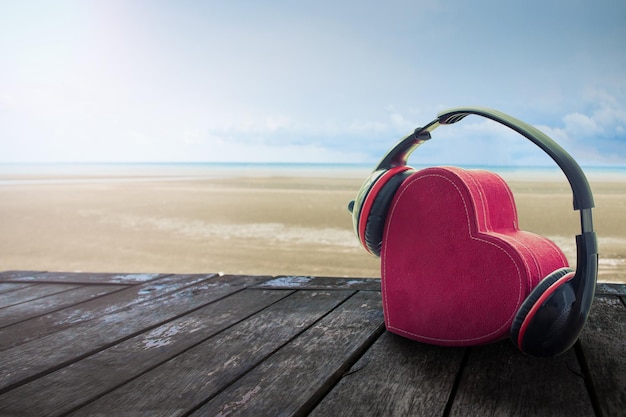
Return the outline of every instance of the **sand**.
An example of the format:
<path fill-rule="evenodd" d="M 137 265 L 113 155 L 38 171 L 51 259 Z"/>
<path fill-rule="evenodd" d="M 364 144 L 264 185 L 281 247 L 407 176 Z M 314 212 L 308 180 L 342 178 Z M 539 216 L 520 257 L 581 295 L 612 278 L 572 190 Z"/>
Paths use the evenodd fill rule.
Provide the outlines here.
<path fill-rule="evenodd" d="M 156 172 L 123 172 L 75 175 L 1 174 L 0 182 L 0 270 L 26 270 L 112 272 L 211 273 L 380 277 L 379 260 L 370 256 L 357 244 L 346 205 L 359 189 L 364 176 L 336 174 L 287 176 L 282 173 L 230 172 L 226 175 L 199 175 L 195 172 L 160 173 Z M 566 182 L 557 178 L 525 178 L 517 176 L 507 179 L 516 197 L 521 227 L 548 237 L 558 243 L 575 266 L 575 235 L 579 230 L 579 216 L 572 209 L 571 192 Z M 594 219 L 600 245 L 600 280 L 607 282 L 626 282 L 626 182 L 615 178 L 590 179 L 596 202 Z"/>

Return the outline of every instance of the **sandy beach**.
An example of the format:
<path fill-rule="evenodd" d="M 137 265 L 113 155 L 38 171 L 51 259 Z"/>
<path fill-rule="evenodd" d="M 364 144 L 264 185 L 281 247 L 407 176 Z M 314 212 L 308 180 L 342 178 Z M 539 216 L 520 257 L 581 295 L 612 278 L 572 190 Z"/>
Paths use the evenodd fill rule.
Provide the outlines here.
<path fill-rule="evenodd" d="M 379 260 L 368 255 L 356 242 L 346 204 L 357 192 L 367 172 L 287 175 L 283 172 L 229 172 L 222 175 L 205 175 L 187 170 L 164 172 L 154 169 L 140 172 L 48 173 L 0 172 L 0 270 L 32 270 L 100 272 L 225 273 L 380 277 Z M 579 216 L 572 209 L 571 192 L 565 179 L 505 177 L 516 197 L 521 227 L 548 237 L 557 243 L 575 266 L 575 235 L 579 230 Z M 619 178 L 589 177 L 596 203 L 594 218 L 600 246 L 600 280 L 607 282 L 626 282 L 626 182 Z"/>

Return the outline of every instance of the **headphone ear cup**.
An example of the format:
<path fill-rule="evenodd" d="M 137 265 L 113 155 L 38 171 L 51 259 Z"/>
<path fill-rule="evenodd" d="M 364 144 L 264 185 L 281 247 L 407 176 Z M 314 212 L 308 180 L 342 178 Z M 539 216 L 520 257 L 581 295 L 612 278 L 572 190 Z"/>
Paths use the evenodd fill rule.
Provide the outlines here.
<path fill-rule="evenodd" d="M 551 287 L 559 280 L 569 274 L 573 274 L 574 270 L 568 267 L 564 267 L 553 272 L 544 278 L 531 292 L 521 305 L 514 319 L 510 330 L 510 334 L 512 341 L 520 350 L 525 351 L 522 347 L 523 342 L 520 338 L 520 333 L 524 324 L 527 320 L 529 314 L 536 304 L 542 297 L 547 290 Z"/>
<path fill-rule="evenodd" d="M 411 169 L 406 169 L 394 175 L 388 179 L 376 194 L 371 196 L 372 202 L 368 212 L 364 214 L 368 217 L 366 218 L 361 218 L 360 222 L 365 222 L 365 229 L 362 237 L 367 250 L 375 256 L 380 256 L 382 241 L 387 214 L 395 193 L 403 182 L 415 171 Z"/>
<path fill-rule="evenodd" d="M 353 225 L 354 231 L 359 241 L 362 241 L 361 236 L 361 227 L 360 223 L 362 213 L 364 209 L 368 210 L 366 206 L 366 202 L 371 193 L 374 186 L 378 181 L 387 171 L 385 170 L 379 170 L 371 173 L 362 185 L 357 194 L 354 200 L 350 201 L 348 205 L 348 210 L 352 215 Z"/>

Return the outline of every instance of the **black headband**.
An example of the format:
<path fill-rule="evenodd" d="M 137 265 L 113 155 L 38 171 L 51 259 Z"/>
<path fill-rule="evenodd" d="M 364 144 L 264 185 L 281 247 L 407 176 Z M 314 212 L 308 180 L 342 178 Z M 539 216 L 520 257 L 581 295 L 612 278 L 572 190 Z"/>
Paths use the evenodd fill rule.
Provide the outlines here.
<path fill-rule="evenodd" d="M 387 169 L 391 167 L 406 164 L 409 154 L 418 146 L 431 138 L 430 133 L 439 126 L 456 123 L 471 114 L 482 116 L 500 123 L 508 127 L 529 139 L 548 154 L 564 172 L 571 186 L 574 196 L 574 210 L 590 209 L 594 207 L 594 200 L 586 177 L 577 162 L 558 144 L 539 130 L 524 122 L 496 110 L 479 107 L 467 107 L 450 109 L 439 113 L 437 118 L 423 127 L 415 129 L 413 133 L 402 140 L 385 156 L 376 169 Z"/>

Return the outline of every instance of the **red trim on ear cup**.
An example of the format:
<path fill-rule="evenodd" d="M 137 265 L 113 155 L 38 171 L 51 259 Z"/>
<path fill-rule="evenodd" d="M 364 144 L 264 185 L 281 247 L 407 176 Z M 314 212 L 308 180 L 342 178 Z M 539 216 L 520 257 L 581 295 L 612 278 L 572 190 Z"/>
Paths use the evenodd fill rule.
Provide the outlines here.
<path fill-rule="evenodd" d="M 537 300 L 527 314 L 519 329 L 517 344 L 521 350 L 523 339 L 530 322 L 536 313 L 550 296 L 564 283 L 571 280 L 574 276 L 575 272 L 571 271 L 573 272 L 569 272 L 560 278 L 547 288 L 544 292 Z"/>
<path fill-rule="evenodd" d="M 364 201 L 359 216 L 359 226 L 358 235 L 362 245 L 371 253 L 367 245 L 365 237 L 365 232 L 368 218 L 373 204 L 379 192 L 390 179 L 397 174 L 412 168 L 403 164 L 402 166 L 394 167 L 388 170 L 380 176 L 380 178 L 373 184 Z"/>

